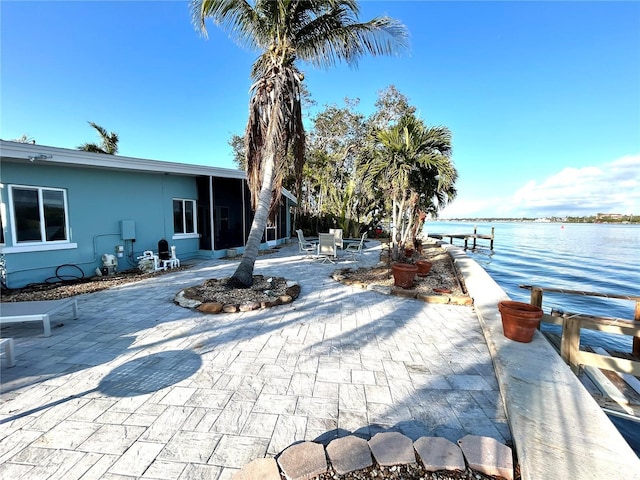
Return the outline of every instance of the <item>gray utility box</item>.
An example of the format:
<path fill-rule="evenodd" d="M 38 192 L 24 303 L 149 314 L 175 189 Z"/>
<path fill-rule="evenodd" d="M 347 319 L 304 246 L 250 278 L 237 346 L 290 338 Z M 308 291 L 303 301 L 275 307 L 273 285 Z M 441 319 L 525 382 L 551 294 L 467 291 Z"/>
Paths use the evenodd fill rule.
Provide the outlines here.
<path fill-rule="evenodd" d="M 121 232 L 122 240 L 136 240 L 135 231 L 135 222 L 132 220 L 121 220 Z"/>

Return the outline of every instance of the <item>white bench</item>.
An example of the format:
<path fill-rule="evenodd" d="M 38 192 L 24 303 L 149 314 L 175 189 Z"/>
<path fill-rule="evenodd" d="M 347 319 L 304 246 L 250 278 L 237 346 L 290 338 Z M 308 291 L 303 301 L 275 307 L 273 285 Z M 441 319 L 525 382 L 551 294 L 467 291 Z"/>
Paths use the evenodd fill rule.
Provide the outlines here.
<path fill-rule="evenodd" d="M 0 302 L 0 325 L 11 323 L 42 321 L 44 329 L 44 336 L 51 336 L 50 316 L 70 307 L 72 308 L 73 316 L 74 320 L 78 318 L 77 307 L 77 301 L 71 297 L 66 299 L 47 301 L 15 302 Z"/>
<path fill-rule="evenodd" d="M 12 338 L 0 338 L 0 348 L 3 348 L 5 352 L 8 367 L 12 367 L 15 365 L 14 346 Z"/>

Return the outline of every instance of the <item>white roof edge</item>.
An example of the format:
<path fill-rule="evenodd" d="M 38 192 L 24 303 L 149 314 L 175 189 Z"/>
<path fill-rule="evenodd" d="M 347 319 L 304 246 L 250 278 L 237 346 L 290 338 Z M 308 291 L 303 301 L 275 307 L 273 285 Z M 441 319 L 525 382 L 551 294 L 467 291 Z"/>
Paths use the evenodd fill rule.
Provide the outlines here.
<path fill-rule="evenodd" d="M 30 162 L 30 158 L 40 155 L 52 157 L 32 160 L 44 163 L 74 165 L 123 170 L 190 175 L 217 176 L 215 177 L 246 179 L 246 173 L 242 170 L 164 161 L 95 153 L 71 149 L 41 145 L 0 140 L 0 158 L 23 159 Z M 281 193 L 297 204 L 297 198 L 290 192 L 283 188 Z"/>
<path fill-rule="evenodd" d="M 77 150 L 33 144 L 6 141 L 0 139 L 0 157 L 30 160 L 29 157 L 41 155 L 51 156 L 51 158 L 37 159 L 33 161 L 45 163 L 77 165 L 101 168 L 110 168 L 114 169 L 192 175 L 216 176 L 230 178 L 246 178 L 245 172 L 241 170 L 225 168 L 155 160 L 88 152 Z"/>

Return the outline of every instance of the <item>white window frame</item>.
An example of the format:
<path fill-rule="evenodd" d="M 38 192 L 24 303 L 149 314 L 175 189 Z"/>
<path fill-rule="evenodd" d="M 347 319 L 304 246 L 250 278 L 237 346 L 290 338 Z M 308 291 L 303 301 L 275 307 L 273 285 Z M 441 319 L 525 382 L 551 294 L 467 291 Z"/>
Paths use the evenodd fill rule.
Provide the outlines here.
<path fill-rule="evenodd" d="M 173 202 L 177 201 L 182 202 L 182 217 L 183 230 L 186 226 L 186 210 L 185 205 L 188 201 L 192 204 L 194 232 L 175 232 L 175 222 L 173 226 L 174 232 L 172 239 L 180 239 L 195 238 L 199 238 L 197 216 L 197 203 L 195 199 L 179 198 L 172 198 L 172 223 L 173 221 Z"/>
<path fill-rule="evenodd" d="M 5 238 L 5 244 L 2 248 L 2 253 L 19 253 L 37 251 L 45 251 L 77 248 L 77 244 L 71 242 L 71 231 L 69 223 L 69 213 L 67 193 L 66 189 L 54 187 L 47 187 L 31 185 L 10 184 L 8 191 L 9 209 L 10 213 L 9 217 L 11 233 L 11 245 L 7 244 L 9 239 Z M 36 190 L 38 194 L 41 241 L 18 242 L 13 194 L 14 189 L 27 189 Z M 44 212 L 43 191 L 51 191 L 62 192 L 65 217 L 65 230 L 67 233 L 67 239 L 51 241 L 46 240 Z"/>

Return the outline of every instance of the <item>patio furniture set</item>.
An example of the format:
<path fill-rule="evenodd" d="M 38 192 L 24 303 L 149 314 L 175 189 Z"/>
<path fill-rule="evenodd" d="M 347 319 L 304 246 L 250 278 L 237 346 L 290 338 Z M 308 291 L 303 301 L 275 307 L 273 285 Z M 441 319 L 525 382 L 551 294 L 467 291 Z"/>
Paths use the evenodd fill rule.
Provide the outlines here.
<path fill-rule="evenodd" d="M 47 337 L 51 335 L 51 329 L 50 320 L 51 316 L 71 307 L 72 314 L 72 318 L 78 319 L 77 299 L 69 298 L 57 300 L 43 301 L 15 302 L 0 302 L 0 326 L 6 324 L 24 322 L 42 322 L 44 330 L 44 336 Z M 15 358 L 13 348 L 13 338 L 0 338 L 0 346 L 4 352 L 7 367 L 11 367 L 15 365 Z"/>
<path fill-rule="evenodd" d="M 363 246 L 367 236 L 366 232 L 362 235 L 360 239 L 347 239 L 343 238 L 343 229 L 330 229 L 328 233 L 319 233 L 317 240 L 312 238 L 305 238 L 302 230 L 298 228 L 297 232 L 299 243 L 299 252 L 305 254 L 305 257 L 320 261 L 322 263 L 335 263 L 339 260 L 350 260 L 357 261 L 362 253 Z M 344 255 L 338 256 L 338 250 L 342 251 Z"/>

